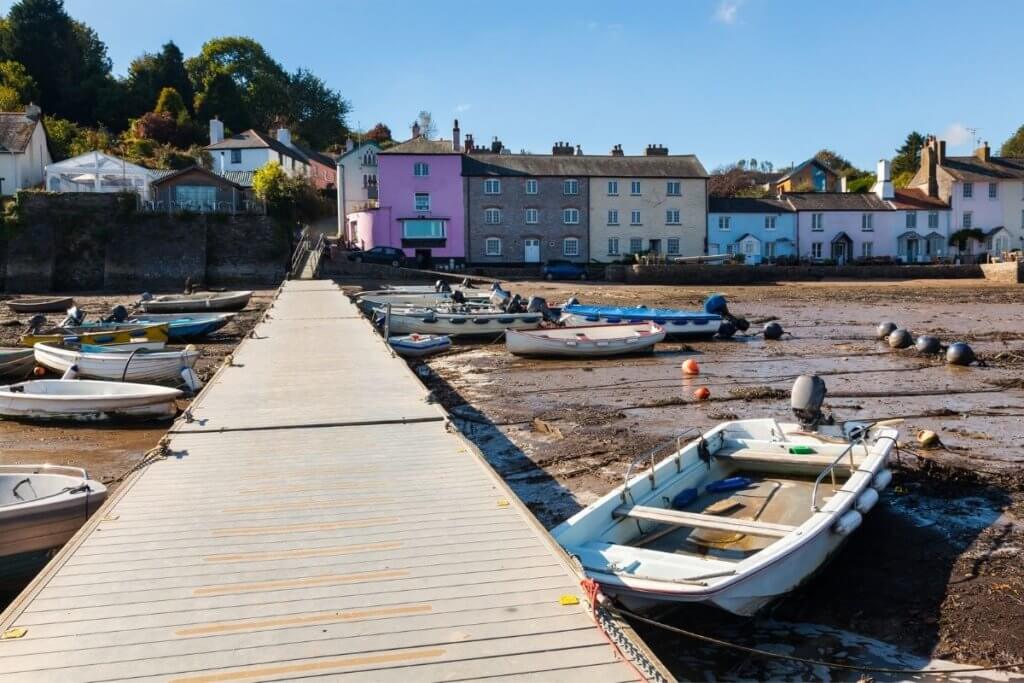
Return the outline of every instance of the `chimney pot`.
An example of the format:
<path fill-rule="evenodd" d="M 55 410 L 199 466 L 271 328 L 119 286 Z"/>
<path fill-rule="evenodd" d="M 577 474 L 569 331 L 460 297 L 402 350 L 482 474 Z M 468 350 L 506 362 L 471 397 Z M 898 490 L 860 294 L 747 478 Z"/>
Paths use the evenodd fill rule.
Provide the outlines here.
<path fill-rule="evenodd" d="M 452 142 L 452 147 L 454 152 L 461 152 L 461 133 L 459 125 L 458 119 L 454 119 Z M 470 138 L 467 136 L 467 140 Z"/>
<path fill-rule="evenodd" d="M 412 132 L 412 138 L 416 138 L 420 137 L 421 130 L 418 121 L 413 123 L 411 128 Z"/>
<path fill-rule="evenodd" d="M 209 131 L 210 143 L 211 145 L 219 143 L 224 140 L 224 126 L 217 116 L 209 121 Z"/>
<path fill-rule="evenodd" d="M 645 156 L 668 156 L 668 148 L 665 147 L 659 144 L 660 145 L 648 144 L 645 150 Z"/>

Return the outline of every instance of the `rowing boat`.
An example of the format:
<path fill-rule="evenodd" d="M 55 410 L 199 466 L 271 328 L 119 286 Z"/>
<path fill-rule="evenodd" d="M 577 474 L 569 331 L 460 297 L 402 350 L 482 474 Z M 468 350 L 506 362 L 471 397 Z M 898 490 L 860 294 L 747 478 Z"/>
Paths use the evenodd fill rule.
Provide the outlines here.
<path fill-rule="evenodd" d="M 7 377 L 24 378 L 32 371 L 35 366 L 34 353 L 31 348 L 17 347 L 15 348 L 0 348 L 0 377 Z"/>
<path fill-rule="evenodd" d="M 165 295 L 153 297 L 145 293 L 139 303 L 139 307 L 147 313 L 184 313 L 206 311 L 240 311 L 247 306 L 252 295 L 253 291 L 234 291 L 232 292 L 202 292 L 190 294 Z"/>
<path fill-rule="evenodd" d="M 717 333 L 722 320 L 720 315 L 712 313 L 659 308 L 602 306 L 567 303 L 562 308 L 560 322 L 569 327 L 608 324 L 653 322 L 665 328 L 668 337 L 710 337 Z"/>
<path fill-rule="evenodd" d="M 63 343 L 77 343 L 95 345 L 106 345 L 129 344 L 144 342 L 152 342 L 159 345 L 165 344 L 169 337 L 169 328 L 167 322 L 152 325 L 124 324 L 116 326 L 112 329 L 92 330 L 86 327 L 60 327 L 24 334 L 20 340 L 25 347 L 32 347 L 40 343 L 58 344 Z"/>
<path fill-rule="evenodd" d="M 6 304 L 11 310 L 18 313 L 32 313 L 55 312 L 63 311 L 74 305 L 74 301 L 72 297 L 31 297 L 27 298 L 7 300 Z"/>
<path fill-rule="evenodd" d="M 109 350 L 98 347 L 47 344 L 43 343 L 34 347 L 35 361 L 43 366 L 58 373 L 65 373 L 73 366 L 77 367 L 77 375 L 86 378 L 134 382 L 158 382 L 181 379 L 182 370 L 193 368 L 200 354 L 193 346 L 180 351 L 159 351 L 137 350 L 133 351 Z"/>
<path fill-rule="evenodd" d="M 507 329 L 525 330 L 540 328 L 543 318 L 540 313 L 470 312 L 441 312 L 428 309 L 409 309 L 391 310 L 388 324 L 390 333 L 407 334 L 433 334 L 455 336 L 491 336 L 503 333 Z M 376 312 L 381 315 L 380 308 Z"/>
<path fill-rule="evenodd" d="M 620 355 L 652 350 L 657 343 L 663 341 L 666 335 L 664 328 L 655 323 L 605 325 L 564 328 L 550 328 L 528 331 L 506 330 L 506 349 L 514 355 L 531 356 L 598 357 Z"/>
<path fill-rule="evenodd" d="M 452 346 L 450 337 L 443 335 L 431 335 L 411 334 L 402 336 L 390 336 L 388 342 L 392 349 L 399 355 L 406 357 L 422 357 L 439 353 L 447 350 Z"/>
<path fill-rule="evenodd" d="M 178 412 L 174 401 L 183 394 L 178 389 L 140 384 L 91 380 L 33 380 L 0 387 L 0 417 L 21 420 L 89 421 L 123 419 L 171 419 Z"/>
<path fill-rule="evenodd" d="M 128 318 L 121 326 L 125 324 L 137 326 L 166 324 L 168 328 L 168 337 L 172 340 L 185 340 L 199 338 L 210 334 L 220 329 L 229 323 L 234 317 L 235 313 L 193 313 L 171 314 L 155 314 L 144 313 Z M 118 323 L 106 322 L 84 322 L 75 328 L 81 330 L 99 331 L 110 329 L 117 329 Z"/>

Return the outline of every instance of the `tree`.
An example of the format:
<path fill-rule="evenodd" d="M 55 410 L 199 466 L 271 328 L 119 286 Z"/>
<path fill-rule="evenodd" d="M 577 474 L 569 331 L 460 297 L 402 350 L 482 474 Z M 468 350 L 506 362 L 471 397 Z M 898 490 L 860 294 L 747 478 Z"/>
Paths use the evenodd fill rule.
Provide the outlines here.
<path fill-rule="evenodd" d="M 0 111 L 18 111 L 30 102 L 36 101 L 39 95 L 37 86 L 34 80 L 21 63 L 15 61 L 7 60 L 0 63 L 0 100 Z"/>
<path fill-rule="evenodd" d="M 202 122 L 218 116 L 230 131 L 238 132 L 252 127 L 252 121 L 242 95 L 231 76 L 225 73 L 220 73 L 213 76 L 202 91 L 196 95 L 195 104 L 196 118 Z"/>
<path fill-rule="evenodd" d="M 902 146 L 896 150 L 896 155 L 892 161 L 892 172 L 894 176 L 907 172 L 916 173 L 920 165 L 921 150 L 925 144 L 925 136 L 916 131 L 911 131 L 907 136 Z"/>
<path fill-rule="evenodd" d="M 189 120 L 188 112 L 184 102 L 177 90 L 172 87 L 164 87 L 161 91 L 155 107 L 153 111 L 157 114 L 165 114 L 177 123 L 183 123 Z"/>
<path fill-rule="evenodd" d="M 186 119 L 181 124 L 168 112 L 148 112 L 135 120 L 132 129 L 132 133 L 136 138 L 150 140 L 160 144 L 167 144 L 179 147 L 187 147 L 192 140 L 193 132 L 191 121 Z"/>
<path fill-rule="evenodd" d="M 277 162 L 270 162 L 256 171 L 253 177 L 253 190 L 257 197 L 266 202 L 269 214 L 288 223 L 311 221 L 328 212 L 329 208 L 312 185 L 304 177 L 289 177 Z"/>
<path fill-rule="evenodd" d="M 813 157 L 821 162 L 838 174 L 843 175 L 852 170 L 855 171 L 855 167 L 844 157 L 832 150 L 826 148 L 819 151 Z"/>
<path fill-rule="evenodd" d="M 436 126 L 430 112 L 425 110 L 421 110 L 418 115 L 417 120 L 420 129 L 420 133 L 424 138 L 429 140 L 436 135 Z"/>
<path fill-rule="evenodd" d="M 382 123 L 378 123 L 366 133 L 364 137 L 369 140 L 376 142 L 379 145 L 389 141 L 393 140 L 392 133 L 389 127 Z"/>
<path fill-rule="evenodd" d="M 78 125 L 66 119 L 54 118 L 47 118 L 44 123 L 50 148 L 53 154 L 55 162 L 73 156 L 70 152 L 74 141 L 80 134 L 80 129 Z"/>
<path fill-rule="evenodd" d="M 183 55 L 175 43 L 169 42 L 163 45 L 160 53 L 145 53 L 131 62 L 128 72 L 127 84 L 131 99 L 131 117 L 147 111 L 158 98 L 163 88 L 173 88 L 180 96 L 191 114 L 194 98 L 193 87 L 185 68 Z"/>
<path fill-rule="evenodd" d="M 1000 155 L 1004 157 L 1024 158 L 1024 124 L 1001 146 Z"/>
<path fill-rule="evenodd" d="M 297 136 L 309 145 L 317 149 L 323 149 L 333 143 L 343 142 L 348 132 L 345 116 L 350 110 L 350 105 L 339 93 L 328 88 L 324 82 L 308 70 L 299 69 L 291 77 L 288 84 L 289 106 L 289 121 L 294 125 Z"/>

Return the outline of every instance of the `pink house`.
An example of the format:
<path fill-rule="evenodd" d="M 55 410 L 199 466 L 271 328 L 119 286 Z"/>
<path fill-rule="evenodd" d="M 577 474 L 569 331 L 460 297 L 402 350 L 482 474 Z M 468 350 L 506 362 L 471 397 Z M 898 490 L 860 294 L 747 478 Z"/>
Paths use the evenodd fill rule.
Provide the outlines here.
<path fill-rule="evenodd" d="M 418 126 L 413 126 L 413 139 L 378 153 L 378 208 L 348 215 L 349 239 L 364 250 L 377 246 L 399 247 L 421 267 L 455 268 L 465 264 L 464 208 L 462 174 L 462 158 L 458 125 L 456 120 L 452 140 L 429 140 L 419 135 Z"/>

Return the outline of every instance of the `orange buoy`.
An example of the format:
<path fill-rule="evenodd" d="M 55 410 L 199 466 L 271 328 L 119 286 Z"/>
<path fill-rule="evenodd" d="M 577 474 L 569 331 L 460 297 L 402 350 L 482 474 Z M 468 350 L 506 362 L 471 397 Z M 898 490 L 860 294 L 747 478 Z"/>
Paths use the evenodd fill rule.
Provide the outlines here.
<path fill-rule="evenodd" d="M 700 372 L 700 367 L 697 361 L 693 359 L 686 359 L 682 364 L 681 368 L 684 374 L 691 375 L 698 375 Z"/>
<path fill-rule="evenodd" d="M 33 374 L 37 377 L 43 377 L 46 373 L 46 369 L 40 366 L 36 366 L 33 370 Z"/>
<path fill-rule="evenodd" d="M 709 398 L 711 394 L 710 390 L 706 387 L 703 386 L 696 389 L 693 394 L 695 399 L 699 401 L 705 400 Z"/>

